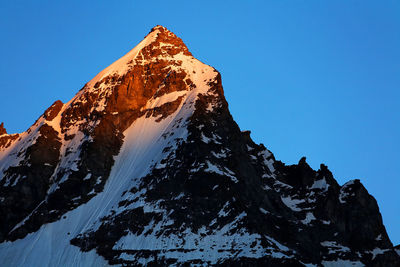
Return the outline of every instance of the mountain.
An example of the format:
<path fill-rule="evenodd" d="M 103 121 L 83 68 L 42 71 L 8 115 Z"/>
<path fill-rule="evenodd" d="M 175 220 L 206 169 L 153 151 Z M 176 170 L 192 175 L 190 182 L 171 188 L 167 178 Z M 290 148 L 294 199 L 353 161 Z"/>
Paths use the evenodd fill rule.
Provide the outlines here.
<path fill-rule="evenodd" d="M 241 131 L 229 112 L 218 71 L 194 58 L 180 38 L 162 26 L 156 26 L 134 49 L 102 71 L 90 81 L 67 104 L 56 100 L 27 131 L 20 134 L 7 134 L 2 123 L 0 128 L 0 258 L 3 266 L 106 266 L 110 265 L 139 266 L 191 265 L 258 266 L 400 266 L 400 258 L 387 235 L 376 201 L 357 179 L 340 186 L 324 164 L 315 172 L 302 157 L 297 165 L 286 165 L 280 161 L 266 148 L 253 142 L 248 131 Z"/>

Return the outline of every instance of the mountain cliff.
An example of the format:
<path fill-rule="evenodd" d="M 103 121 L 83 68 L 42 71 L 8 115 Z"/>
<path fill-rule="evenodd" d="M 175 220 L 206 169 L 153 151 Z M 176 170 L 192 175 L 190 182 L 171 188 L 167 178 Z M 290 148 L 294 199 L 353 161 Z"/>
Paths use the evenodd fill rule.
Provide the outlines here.
<path fill-rule="evenodd" d="M 114 265 L 133 266 L 148 265 L 163 266 L 167 265 L 284 266 L 400 266 L 400 260 L 385 230 L 377 203 L 357 179 L 340 186 L 326 166 L 321 165 L 319 171 L 312 170 L 303 157 L 296 165 L 287 165 L 277 160 L 268 149 L 253 142 L 248 131 L 241 131 L 229 112 L 218 71 L 194 58 L 180 38 L 162 26 L 156 26 L 134 49 L 102 71 L 90 81 L 66 104 L 56 100 L 26 132 L 10 135 L 0 126 L 0 254 L 4 266 L 103 266 Z"/>

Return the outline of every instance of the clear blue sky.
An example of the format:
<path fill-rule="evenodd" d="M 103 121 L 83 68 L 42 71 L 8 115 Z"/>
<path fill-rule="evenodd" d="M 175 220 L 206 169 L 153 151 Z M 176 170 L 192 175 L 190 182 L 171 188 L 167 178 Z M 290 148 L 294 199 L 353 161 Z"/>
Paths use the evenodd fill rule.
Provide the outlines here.
<path fill-rule="evenodd" d="M 4 121 L 9 132 L 25 131 L 57 98 L 66 102 L 92 77 L 132 48 L 157 24 L 164 25 L 183 39 L 195 57 L 221 71 L 226 96 L 232 113 L 242 130 L 251 129 L 254 141 L 263 143 L 281 160 L 287 163 L 296 163 L 304 155 L 313 168 L 318 168 L 320 163 L 327 164 L 340 184 L 358 177 L 378 202 L 389 234 L 394 244 L 400 244 L 400 1 L 323 1 L 317 0 L 267 1 L 190 1 L 1 1 L 0 8 L 0 91 L 0 121 Z"/>

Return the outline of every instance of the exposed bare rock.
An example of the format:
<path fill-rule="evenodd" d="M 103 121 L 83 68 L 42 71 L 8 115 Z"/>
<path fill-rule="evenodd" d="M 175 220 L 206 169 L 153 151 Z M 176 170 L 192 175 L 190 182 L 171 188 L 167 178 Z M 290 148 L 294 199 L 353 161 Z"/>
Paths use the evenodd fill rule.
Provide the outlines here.
<path fill-rule="evenodd" d="M 5 128 L 4 129 L 4 125 L 3 121 L 0 125 L 0 135 L 7 134 L 7 132 Z"/>
<path fill-rule="evenodd" d="M 44 118 L 48 121 L 52 121 L 59 113 L 60 112 L 62 107 L 63 107 L 63 103 L 59 100 L 58 100 L 51 105 L 53 106 L 51 106 L 46 110 L 44 114 Z"/>

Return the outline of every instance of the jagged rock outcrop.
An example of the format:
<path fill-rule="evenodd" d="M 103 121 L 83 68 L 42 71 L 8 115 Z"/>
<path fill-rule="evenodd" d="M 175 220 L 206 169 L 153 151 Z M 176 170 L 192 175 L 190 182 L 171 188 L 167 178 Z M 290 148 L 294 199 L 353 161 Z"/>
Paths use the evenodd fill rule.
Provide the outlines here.
<path fill-rule="evenodd" d="M 0 154 L 2 150 L 4 150 L 10 146 L 19 136 L 18 134 L 7 134 L 7 132 L 5 128 L 4 129 L 4 124 L 3 121 L 0 125 Z"/>
<path fill-rule="evenodd" d="M 7 132 L 5 128 L 4 129 L 4 125 L 3 121 L 0 125 L 0 135 L 7 134 Z"/>
<path fill-rule="evenodd" d="M 248 131 L 241 131 L 231 116 L 224 96 L 220 74 L 213 68 L 195 59 L 180 38 L 162 26 L 156 26 L 133 50 L 101 72 L 83 87 L 73 99 L 65 104 L 58 100 L 27 130 L 0 151 L 0 217 L 6 219 L 0 221 L 0 255 L 7 265 L 50 266 L 65 265 L 99 266 L 116 264 L 126 266 L 155 265 L 290 266 L 395 266 L 400 264 L 400 259 L 387 234 L 376 202 L 359 181 L 354 180 L 340 186 L 324 164 L 315 172 L 303 158 L 295 165 L 288 166 L 277 160 L 268 149 L 253 142 Z M 23 259 L 17 256 L 27 254 Z"/>

